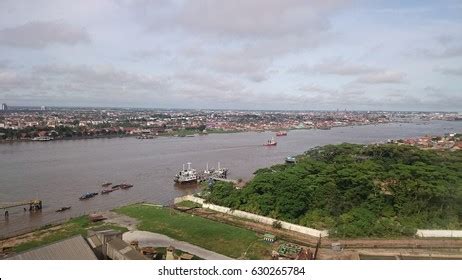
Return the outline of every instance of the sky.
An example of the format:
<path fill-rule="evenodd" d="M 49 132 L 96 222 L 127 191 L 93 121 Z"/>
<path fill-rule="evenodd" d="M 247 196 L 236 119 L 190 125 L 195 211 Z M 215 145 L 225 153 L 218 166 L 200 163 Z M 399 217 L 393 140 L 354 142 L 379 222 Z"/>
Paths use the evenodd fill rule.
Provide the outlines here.
<path fill-rule="evenodd" d="M 153 108 L 323 110 L 401 110 L 462 111 L 462 0 L 423 1 L 272 0 L 193 0 L 189 1 L 175 0 L 71 0 L 0 0 L 0 102 L 15 106 L 101 106 Z"/>

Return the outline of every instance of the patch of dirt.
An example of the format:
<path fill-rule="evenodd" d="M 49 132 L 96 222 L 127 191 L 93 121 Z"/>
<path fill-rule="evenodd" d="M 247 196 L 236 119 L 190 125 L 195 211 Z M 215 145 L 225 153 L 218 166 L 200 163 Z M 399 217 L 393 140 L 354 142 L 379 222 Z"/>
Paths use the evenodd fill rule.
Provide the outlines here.
<path fill-rule="evenodd" d="M 114 224 L 119 226 L 124 227 L 131 231 L 137 230 L 137 225 L 139 224 L 139 220 L 136 219 L 125 215 L 110 211 L 105 211 L 107 212 L 100 213 L 107 219 L 103 222 Z"/>

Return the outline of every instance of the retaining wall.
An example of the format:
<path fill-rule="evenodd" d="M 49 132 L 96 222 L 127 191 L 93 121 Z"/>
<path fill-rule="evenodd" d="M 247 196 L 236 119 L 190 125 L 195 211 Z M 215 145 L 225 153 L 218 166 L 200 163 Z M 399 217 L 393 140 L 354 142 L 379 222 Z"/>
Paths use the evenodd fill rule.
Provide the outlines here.
<path fill-rule="evenodd" d="M 273 225 L 274 222 L 278 220 L 263 216 L 239 210 L 233 210 L 227 207 L 206 203 L 205 204 L 205 200 L 191 195 L 175 198 L 174 203 L 179 203 L 183 201 L 191 201 L 202 205 L 202 207 L 223 213 L 242 218 L 269 225 Z M 278 221 L 281 223 L 281 227 L 284 229 L 309 235 L 316 237 L 328 237 L 328 231 L 322 231 L 290 223 L 282 221 Z"/>
<path fill-rule="evenodd" d="M 420 237 L 438 237 L 457 238 L 462 238 L 462 230 L 417 230 L 417 231 L 416 235 Z"/>

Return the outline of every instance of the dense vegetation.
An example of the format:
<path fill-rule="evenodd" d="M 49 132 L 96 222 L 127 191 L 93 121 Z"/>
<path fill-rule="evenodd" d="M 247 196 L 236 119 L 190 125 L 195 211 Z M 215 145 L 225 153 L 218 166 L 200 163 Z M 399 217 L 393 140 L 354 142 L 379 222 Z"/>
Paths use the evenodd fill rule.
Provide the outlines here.
<path fill-rule="evenodd" d="M 461 228 L 462 210 L 462 151 L 439 151 L 423 150 L 410 146 L 389 144 L 385 145 L 369 145 L 341 144 L 315 148 L 298 157 L 297 165 L 276 165 L 272 167 L 258 170 L 254 179 L 247 184 L 245 188 L 238 190 L 227 184 L 217 184 L 211 189 L 208 200 L 214 203 L 320 229 L 329 229 L 331 235 L 342 237 L 356 237 L 365 236 L 384 237 L 413 235 L 417 228 L 452 229 Z"/>

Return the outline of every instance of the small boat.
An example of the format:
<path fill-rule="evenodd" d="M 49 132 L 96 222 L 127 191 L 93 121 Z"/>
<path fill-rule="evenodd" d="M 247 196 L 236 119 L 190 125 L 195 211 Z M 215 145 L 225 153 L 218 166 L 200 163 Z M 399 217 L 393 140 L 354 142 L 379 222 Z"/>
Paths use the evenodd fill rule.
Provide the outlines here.
<path fill-rule="evenodd" d="M 54 138 L 43 136 L 39 137 L 36 137 L 32 138 L 32 141 L 52 141 L 53 139 Z"/>
<path fill-rule="evenodd" d="M 273 139 L 275 138 L 273 138 L 269 140 L 264 144 L 262 145 L 264 146 L 276 146 L 277 144 L 277 142 Z"/>
<path fill-rule="evenodd" d="M 133 187 L 133 185 L 131 184 L 121 184 L 120 187 L 122 189 L 128 189 Z"/>
<path fill-rule="evenodd" d="M 66 207 L 62 207 L 56 210 L 56 212 L 63 212 L 72 208 L 69 206 Z"/>
<path fill-rule="evenodd" d="M 278 131 L 277 133 L 276 131 L 276 136 L 287 136 L 288 132 L 287 134 L 287 131 Z"/>
<path fill-rule="evenodd" d="M 103 189 L 104 188 L 108 187 L 112 185 L 112 183 L 108 182 L 104 183 L 102 185 Z"/>
<path fill-rule="evenodd" d="M 96 222 L 101 221 L 106 219 L 103 215 L 99 214 L 91 214 L 90 213 L 89 218 L 92 222 Z"/>
<path fill-rule="evenodd" d="M 83 195 L 78 199 L 82 200 L 86 200 L 91 198 L 99 194 L 96 192 L 92 192 L 94 193 L 87 193 Z"/>
<path fill-rule="evenodd" d="M 288 156 L 287 158 L 286 156 L 285 162 L 288 163 L 295 164 L 296 162 L 296 158 L 292 156 Z"/>
<path fill-rule="evenodd" d="M 112 190 L 116 190 L 120 188 L 122 185 L 121 184 L 117 184 L 117 185 L 112 186 Z"/>
<path fill-rule="evenodd" d="M 102 196 L 104 194 L 108 194 L 116 190 L 114 189 L 105 189 L 101 191 Z"/>
<path fill-rule="evenodd" d="M 188 163 L 188 167 L 186 170 L 184 164 L 183 165 L 183 169 L 177 173 L 174 177 L 174 182 L 181 184 L 182 183 L 188 183 L 197 182 L 199 178 L 198 177 L 197 172 L 196 170 L 191 168 L 191 163 Z"/>

